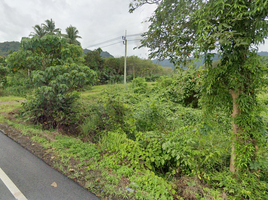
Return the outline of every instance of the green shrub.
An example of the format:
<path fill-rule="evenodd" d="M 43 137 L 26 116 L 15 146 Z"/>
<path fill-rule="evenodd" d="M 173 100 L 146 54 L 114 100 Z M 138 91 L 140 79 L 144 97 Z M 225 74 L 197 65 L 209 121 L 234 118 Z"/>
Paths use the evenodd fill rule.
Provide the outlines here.
<path fill-rule="evenodd" d="M 8 74 L 9 73 L 9 69 L 8 68 L 4 66 L 0 63 L 0 87 L 1 87 L 5 85 L 7 81 L 6 77 Z"/>
<path fill-rule="evenodd" d="M 229 194 L 230 199 L 257 199 L 261 200 L 264 199 L 268 199 L 268 186 L 267 182 L 261 181 L 258 179 L 259 175 L 258 173 L 254 173 L 246 172 L 233 174 L 233 173 L 226 171 L 222 171 L 224 172 L 219 172 L 214 174 L 212 177 L 212 181 L 215 187 L 219 187 L 224 189 L 223 190 L 228 194 Z"/>
<path fill-rule="evenodd" d="M 168 105 L 163 102 L 162 101 L 154 97 L 150 97 L 152 98 L 146 98 L 138 104 L 135 108 L 134 116 L 135 120 L 135 122 L 138 131 L 146 132 L 147 131 L 152 131 L 156 130 L 160 132 L 162 132 L 166 130 L 169 130 L 171 124 L 169 119 L 173 116 L 173 112 L 169 109 Z"/>
<path fill-rule="evenodd" d="M 26 97 L 26 95 L 32 92 L 33 88 L 34 88 L 32 83 L 28 76 L 27 77 L 27 73 L 21 70 L 20 70 L 16 73 L 8 73 L 8 74 L 5 78 L 6 80 L 4 85 L 4 91 L 3 91 L 5 95 L 12 95 Z"/>
<path fill-rule="evenodd" d="M 172 102 L 179 103 L 185 106 L 196 108 L 198 107 L 198 101 L 200 97 L 200 89 L 201 82 L 199 77 L 201 72 L 194 68 L 193 69 L 189 68 L 189 69 L 181 71 L 178 71 L 178 73 L 174 75 L 170 78 L 171 77 L 161 77 L 161 78 L 157 80 L 157 87 L 159 87 L 159 89 L 162 89 L 161 96 L 164 98 L 171 100 Z"/>
<path fill-rule="evenodd" d="M 146 79 L 142 77 L 138 77 L 139 78 L 135 78 L 133 81 L 132 79 L 131 86 L 132 90 L 133 88 L 134 93 L 140 93 L 138 94 L 145 93 L 148 91 L 148 85 L 145 80 Z"/>
<path fill-rule="evenodd" d="M 148 170 L 146 171 L 138 171 L 130 177 L 131 185 L 130 183 L 129 188 L 131 188 L 136 191 L 135 192 L 135 197 L 138 199 L 150 199 L 169 200 L 173 200 L 173 196 L 171 195 L 175 193 L 175 191 L 171 188 L 173 187 L 169 184 L 162 178 L 157 176 L 152 172 Z"/>
<path fill-rule="evenodd" d="M 28 116 L 28 120 L 32 121 L 35 124 L 41 124 L 44 129 L 51 129 L 58 128 L 63 129 L 68 126 L 74 125 L 79 122 L 80 114 L 80 107 L 78 102 L 79 96 L 77 93 L 66 93 L 67 88 L 65 84 L 60 84 L 56 89 L 52 87 L 47 86 L 43 86 L 37 89 L 34 95 L 27 98 L 27 102 L 23 103 L 23 116 Z M 58 93 L 58 90 L 61 90 L 61 93 Z"/>
<path fill-rule="evenodd" d="M 75 64 L 67 65 L 68 64 L 60 66 L 53 66 L 45 69 L 45 71 L 37 71 L 33 72 L 33 83 L 37 86 L 41 86 L 35 91 L 34 96 L 29 96 L 27 102 L 23 104 L 23 115 L 26 116 L 35 123 L 41 123 L 43 127 L 47 129 L 54 128 L 67 128 L 71 125 L 75 125 L 79 123 L 80 114 L 80 110 L 79 105 L 77 101 L 79 97 L 78 93 L 71 92 L 82 87 L 85 85 L 92 84 L 94 83 L 95 73 L 87 67 L 81 66 Z"/>
<path fill-rule="evenodd" d="M 129 115 L 131 112 L 131 107 L 129 107 L 123 102 L 122 97 L 112 94 L 108 94 L 107 92 L 107 94 L 103 96 L 101 100 L 97 103 L 90 105 L 86 113 L 86 116 L 85 121 L 81 126 L 84 135 L 88 135 L 98 133 L 96 132 L 107 131 L 115 130 L 119 128 L 120 128 L 129 133 L 132 131 L 130 130 L 132 126 L 129 122 Z"/>

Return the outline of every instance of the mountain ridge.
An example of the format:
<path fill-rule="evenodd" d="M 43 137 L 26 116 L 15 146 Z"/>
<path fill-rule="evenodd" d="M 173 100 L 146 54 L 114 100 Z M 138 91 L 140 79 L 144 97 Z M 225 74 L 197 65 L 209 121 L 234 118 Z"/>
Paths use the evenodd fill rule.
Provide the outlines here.
<path fill-rule="evenodd" d="M 164 61 L 160 61 L 156 59 L 152 60 L 154 62 L 152 63 L 158 64 L 164 67 L 172 67 L 174 70 L 175 66 L 167 59 L 162 60 Z M 263 51 L 256 53 L 261 56 L 268 56 L 268 52 L 266 51 Z M 198 65 L 202 65 L 204 64 L 204 60 L 202 57 L 201 62 L 199 61 L 195 63 Z M 219 60 L 219 57 L 217 53 L 212 60 L 215 61 Z"/>

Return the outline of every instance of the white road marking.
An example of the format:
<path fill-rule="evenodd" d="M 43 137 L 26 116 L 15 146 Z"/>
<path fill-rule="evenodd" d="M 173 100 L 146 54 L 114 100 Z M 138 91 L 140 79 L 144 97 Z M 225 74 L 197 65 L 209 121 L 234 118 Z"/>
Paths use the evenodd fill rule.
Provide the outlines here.
<path fill-rule="evenodd" d="M 11 180 L 0 167 L 0 178 L 2 181 L 6 186 L 15 198 L 17 200 L 27 200 L 27 199 L 16 186 Z"/>

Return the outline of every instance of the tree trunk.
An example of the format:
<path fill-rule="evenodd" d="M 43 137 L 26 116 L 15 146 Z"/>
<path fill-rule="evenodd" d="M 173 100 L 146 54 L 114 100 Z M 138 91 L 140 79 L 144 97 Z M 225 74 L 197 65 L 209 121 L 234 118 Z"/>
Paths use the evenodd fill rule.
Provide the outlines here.
<path fill-rule="evenodd" d="M 230 93 L 232 97 L 233 103 L 233 112 L 231 116 L 232 116 L 233 120 L 232 124 L 233 130 L 233 134 L 232 147 L 230 163 L 230 171 L 234 173 L 235 171 L 235 143 L 237 139 L 237 135 L 239 127 L 238 126 L 235 122 L 235 117 L 236 119 L 237 115 L 241 113 L 240 109 L 238 108 L 238 104 L 236 102 L 237 98 L 238 99 L 240 92 L 235 92 L 234 90 L 230 90 Z"/>

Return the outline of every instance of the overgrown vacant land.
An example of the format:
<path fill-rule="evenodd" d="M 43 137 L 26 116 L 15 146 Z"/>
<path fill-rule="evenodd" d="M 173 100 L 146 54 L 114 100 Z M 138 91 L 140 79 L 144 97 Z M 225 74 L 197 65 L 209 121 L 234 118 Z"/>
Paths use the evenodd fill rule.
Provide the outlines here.
<path fill-rule="evenodd" d="M 173 72 L 154 64 L 150 61 L 134 57 L 128 58 L 132 65 L 128 72 L 127 85 L 122 85 L 123 77 L 122 58 L 101 58 L 101 48 L 84 54 L 80 44 L 76 39 L 80 37 L 75 27 L 71 26 L 66 28 L 66 34 L 59 33 L 52 19 L 41 25 L 36 25 L 30 38 L 22 38 L 20 50 L 0 59 L 0 116 L 1 128 L 11 137 L 30 150 L 35 152 L 47 162 L 103 199 L 268 199 L 268 119 L 267 68 L 268 59 L 257 55 L 257 47 L 268 35 L 268 27 L 267 20 L 268 8 L 266 0 L 249 1 L 208 1 L 196 0 L 192 1 L 141 0 L 133 1 L 129 8 L 131 12 L 146 3 L 158 3 L 155 13 L 150 20 L 151 24 L 141 44 L 150 48 L 151 57 L 168 58 L 179 67 Z M 203 57 L 205 62 L 201 67 L 191 61 L 193 55 L 197 58 Z M 213 62 L 214 50 L 220 54 L 220 60 Z"/>
<path fill-rule="evenodd" d="M 201 108 L 192 108 L 193 101 L 188 102 L 189 91 L 194 92 L 194 88 L 198 87 L 198 76 L 194 73 L 187 71 L 181 76 L 177 75 L 172 78 L 162 78 L 149 86 L 142 78 L 134 80 L 125 91 L 123 84 L 115 85 L 95 86 L 80 93 L 80 123 L 77 129 L 67 131 L 61 127 L 45 132 L 42 128 L 46 127 L 47 123 L 32 125 L 31 120 L 22 117 L 23 113 L 18 110 L 24 109 L 19 101 L 24 98 L 7 96 L 0 97 L 0 103 L 1 124 L 7 124 L 19 130 L 28 140 L 21 140 L 22 144 L 30 149 L 34 147 L 39 148 L 38 155 L 55 168 L 61 171 L 102 198 L 124 199 L 177 199 L 181 197 L 185 199 L 231 199 L 236 196 L 241 198 L 243 189 L 255 196 L 265 197 L 267 178 L 267 145 L 260 146 L 258 155 L 261 159 L 261 165 L 252 170 L 252 176 L 248 176 L 248 182 L 241 182 L 238 177 L 234 178 L 232 173 L 228 171 L 232 139 L 230 116 L 219 110 L 206 117 Z M 266 94 L 262 94 L 257 97 L 266 110 L 262 112 L 262 117 L 267 120 L 268 103 Z M 17 141 L 19 137 L 12 128 L 1 125 L 1 129 L 6 129 L 8 134 Z M 7 105 L 7 97 L 11 99 L 12 103 Z M 184 80 L 183 88 L 178 83 Z M 251 186 L 253 182 L 255 186 Z"/>

